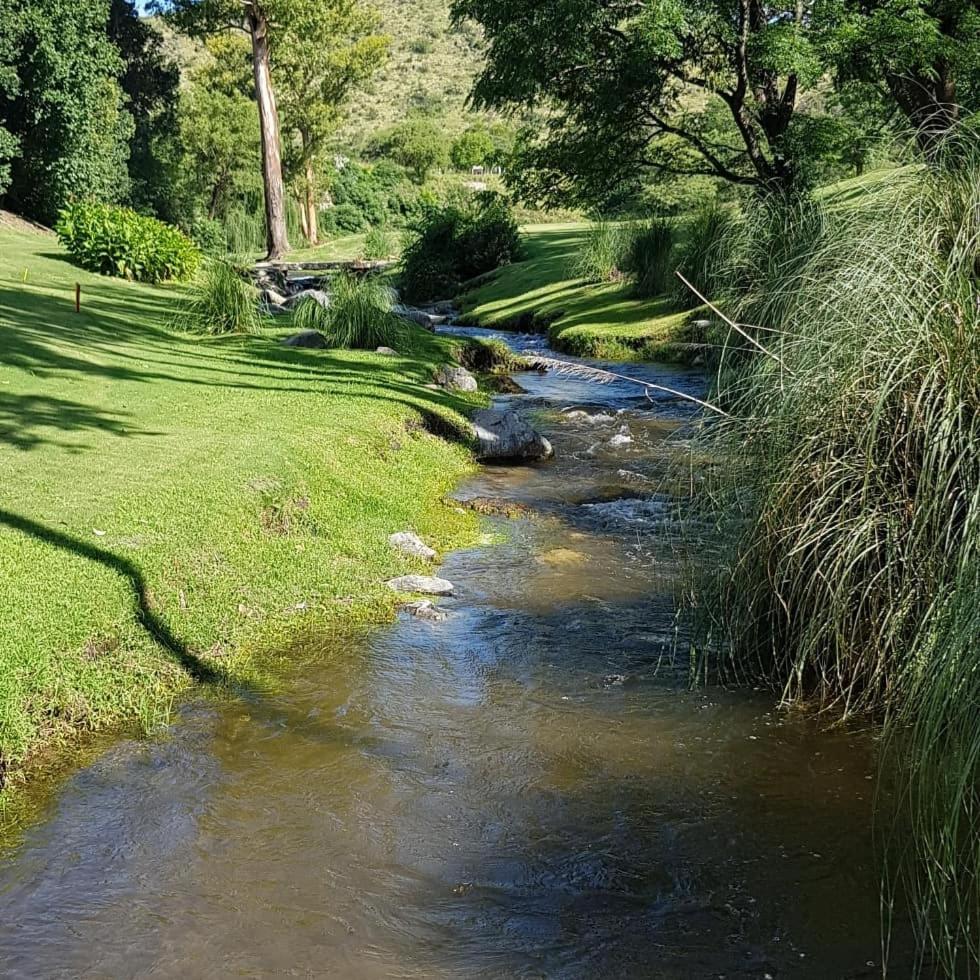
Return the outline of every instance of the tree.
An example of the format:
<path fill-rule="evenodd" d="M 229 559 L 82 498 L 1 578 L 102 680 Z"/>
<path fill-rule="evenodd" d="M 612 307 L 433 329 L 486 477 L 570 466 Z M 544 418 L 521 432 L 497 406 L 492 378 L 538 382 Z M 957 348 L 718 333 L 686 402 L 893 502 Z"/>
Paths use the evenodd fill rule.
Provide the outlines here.
<path fill-rule="evenodd" d="M 980 13 L 976 0 L 819 0 L 816 20 L 821 29 L 824 53 L 836 68 L 839 83 L 858 81 L 882 88 L 899 108 L 916 132 L 917 143 L 926 156 L 934 159 L 946 136 L 956 128 L 963 106 L 972 113 L 980 109 Z"/>
<path fill-rule="evenodd" d="M 387 157 L 410 171 L 418 184 L 424 183 L 432 169 L 445 166 L 449 160 L 441 130 L 433 121 L 425 117 L 412 117 L 377 136 L 371 148 L 372 155 Z"/>
<path fill-rule="evenodd" d="M 6 197 L 10 208 L 52 224 L 60 208 L 74 195 L 108 201 L 123 199 L 128 191 L 127 159 L 132 123 L 124 108 L 124 97 L 117 80 L 122 68 L 121 58 L 105 33 L 110 0 L 4 0 L 4 45 L 7 49 L 0 84 L 0 119 L 8 135 L 0 139 L 0 152 L 10 156 L 14 138 L 18 144 L 16 157 L 11 162 Z M 7 24 L 17 25 L 14 31 L 7 32 Z"/>
<path fill-rule="evenodd" d="M 18 48 L 21 25 L 18 11 L 9 0 L 0 0 L 0 21 L 4 26 L 4 31 L 0 33 L 0 106 L 9 105 L 19 91 L 19 80 L 16 69 L 16 53 Z M 11 162 L 19 153 L 19 140 L 5 125 L 5 117 L 0 114 L 0 199 L 4 196 L 10 185 L 11 175 Z"/>
<path fill-rule="evenodd" d="M 788 152 L 801 92 L 820 78 L 822 68 L 812 40 L 810 0 L 789 0 L 783 5 L 750 0 L 592 0 L 454 0 L 454 18 L 474 17 L 483 27 L 488 44 L 486 65 L 474 88 L 472 99 L 478 108 L 546 107 L 548 111 L 535 146 L 540 161 L 571 177 L 582 196 L 629 176 L 639 167 L 655 167 L 670 173 L 707 174 L 735 183 L 786 191 L 798 184 L 801 170 Z M 650 150 L 667 135 L 690 152 L 677 159 Z M 716 104 L 728 117 L 723 125 L 705 111 Z"/>
<path fill-rule="evenodd" d="M 155 8 L 164 12 L 176 25 L 194 36 L 207 37 L 231 31 L 241 31 L 250 38 L 255 94 L 259 113 L 267 236 L 267 259 L 280 259 L 289 249 L 286 225 L 286 212 L 279 116 L 271 69 L 270 45 L 272 33 L 295 18 L 317 8 L 317 0 L 157 0 Z"/>
<path fill-rule="evenodd" d="M 318 244 L 317 160 L 329 138 L 342 120 L 342 109 L 356 86 L 380 68 L 387 56 L 391 38 L 377 33 L 381 18 L 376 11 L 357 0 L 323 0 L 316 6 L 300 5 L 284 29 L 275 34 L 271 53 L 276 66 L 283 131 L 294 137 L 285 147 L 286 170 L 295 176 L 302 185 L 301 199 L 306 237 L 310 245 Z"/>
<path fill-rule="evenodd" d="M 496 149 L 493 139 L 485 127 L 480 125 L 468 128 L 455 141 L 450 152 L 451 161 L 458 170 L 465 171 L 484 164 L 494 156 Z"/>
<path fill-rule="evenodd" d="M 128 168 L 132 202 L 137 209 L 149 209 L 162 218 L 173 219 L 172 197 L 174 193 L 172 167 L 176 155 L 177 107 L 180 73 L 178 67 L 165 53 L 162 34 L 139 15 L 133 0 L 111 0 L 107 29 L 108 36 L 119 52 L 123 65 L 120 83 L 127 100 L 126 109 L 133 119 L 134 127 L 129 143 Z"/>
<path fill-rule="evenodd" d="M 260 157 L 260 137 L 250 78 L 245 67 L 250 58 L 246 43 L 232 36 L 209 39 L 206 46 L 213 59 L 194 73 L 190 85 L 181 96 L 179 119 L 180 141 L 183 148 L 183 170 L 185 178 L 193 188 L 191 196 L 200 198 L 208 218 L 213 220 L 223 210 L 231 196 L 249 185 L 249 175 L 254 174 Z"/>

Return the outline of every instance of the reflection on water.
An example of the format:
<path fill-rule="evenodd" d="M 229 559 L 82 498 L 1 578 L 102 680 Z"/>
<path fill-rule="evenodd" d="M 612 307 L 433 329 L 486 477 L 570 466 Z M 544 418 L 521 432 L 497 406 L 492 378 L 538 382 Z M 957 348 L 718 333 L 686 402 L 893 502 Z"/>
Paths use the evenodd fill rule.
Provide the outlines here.
<path fill-rule="evenodd" d="M 691 692 L 670 594 L 677 574 L 670 498 L 657 494 L 692 412 L 677 401 L 650 403 L 630 387 L 531 374 L 521 400 L 557 446 L 558 459 L 536 467 L 489 467 L 460 494 L 531 503 L 534 520 L 489 519 L 494 544 L 452 556 L 440 572 L 459 586 L 445 622 L 402 621 L 365 641 L 295 650 L 295 669 L 276 696 L 218 706 L 193 703 L 166 739 L 122 743 L 67 784 L 53 812 L 0 867 L 0 975 L 7 977 L 152 977 L 529 978 L 873 977 L 880 972 L 877 878 L 870 837 L 870 745 L 861 738 L 782 719 L 764 696 L 715 690 Z M 696 393 L 698 376 L 645 365 L 634 370 Z M 540 338 L 517 338 L 516 346 L 540 345 Z"/>

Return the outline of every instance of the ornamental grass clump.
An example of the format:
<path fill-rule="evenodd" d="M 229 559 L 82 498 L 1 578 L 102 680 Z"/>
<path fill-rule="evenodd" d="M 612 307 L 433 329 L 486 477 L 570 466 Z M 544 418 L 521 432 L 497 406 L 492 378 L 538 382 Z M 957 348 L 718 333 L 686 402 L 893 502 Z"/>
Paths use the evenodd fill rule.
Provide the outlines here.
<path fill-rule="evenodd" d="M 380 346 L 396 347 L 404 341 L 407 331 L 407 323 L 395 313 L 395 294 L 384 281 L 376 277 L 359 278 L 348 274 L 341 274 L 330 283 L 329 304 L 326 308 L 313 298 L 307 298 L 298 305 L 294 315 L 294 325 L 300 329 L 321 331 L 333 347 L 355 349 L 374 349 Z"/>
<path fill-rule="evenodd" d="M 767 679 L 782 690 L 786 702 L 809 701 L 847 713 L 872 712 L 885 721 L 886 772 L 894 772 L 907 835 L 896 848 L 898 879 L 913 908 L 923 949 L 938 957 L 950 975 L 975 975 L 980 954 L 980 656 L 980 161 L 897 178 L 859 209 L 826 210 L 812 203 L 762 215 L 753 227 L 766 233 L 741 252 L 738 280 L 742 300 L 726 309 L 748 337 L 733 329 L 729 350 L 723 352 L 714 399 L 727 414 L 705 426 L 701 442 L 721 463 L 708 482 L 710 503 L 724 532 L 727 560 L 703 594 L 703 655 L 724 674 Z"/>
<path fill-rule="evenodd" d="M 176 315 L 175 326 L 186 331 L 213 335 L 230 334 L 255 334 L 261 331 L 263 322 L 258 291 L 233 262 L 211 256 L 204 262 Z"/>
<path fill-rule="evenodd" d="M 675 231 L 673 223 L 665 219 L 656 218 L 634 228 L 627 247 L 620 261 L 623 273 L 631 280 L 634 294 L 643 298 L 659 297 L 673 290 L 674 285 Z"/>
<path fill-rule="evenodd" d="M 617 282 L 623 279 L 624 275 L 623 271 L 624 259 L 629 251 L 633 235 L 633 229 L 630 225 L 601 220 L 590 225 L 582 248 L 574 260 L 570 272 L 573 277 L 591 283 Z"/>

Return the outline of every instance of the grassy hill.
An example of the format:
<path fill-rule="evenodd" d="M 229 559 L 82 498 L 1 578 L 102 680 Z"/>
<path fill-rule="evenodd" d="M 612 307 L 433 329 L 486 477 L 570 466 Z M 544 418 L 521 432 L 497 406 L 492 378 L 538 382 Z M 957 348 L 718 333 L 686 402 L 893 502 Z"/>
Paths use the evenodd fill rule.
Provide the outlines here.
<path fill-rule="evenodd" d="M 445 118 L 448 130 L 461 129 L 465 124 L 465 103 L 474 78 L 482 66 L 483 40 L 480 28 L 473 22 L 454 27 L 450 23 L 449 0 L 374 0 L 381 13 L 385 31 L 393 37 L 391 55 L 387 64 L 355 99 L 351 107 L 349 121 L 340 134 L 341 139 L 356 146 L 364 141 L 364 136 L 390 125 L 413 111 L 434 112 Z"/>

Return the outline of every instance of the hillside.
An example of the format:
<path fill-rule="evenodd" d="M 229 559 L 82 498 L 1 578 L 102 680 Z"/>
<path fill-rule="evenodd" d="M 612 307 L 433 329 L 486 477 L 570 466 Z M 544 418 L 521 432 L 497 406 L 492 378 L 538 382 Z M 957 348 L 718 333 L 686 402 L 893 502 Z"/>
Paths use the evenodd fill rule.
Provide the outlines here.
<path fill-rule="evenodd" d="M 483 43 L 481 31 L 473 22 L 454 27 L 450 23 L 449 0 L 375 0 L 383 16 L 384 29 L 393 39 L 390 59 L 365 90 L 356 97 L 350 111 L 348 123 L 340 133 L 342 139 L 355 145 L 362 143 L 366 135 L 390 125 L 413 110 L 430 112 L 445 117 L 449 129 L 462 128 L 466 100 L 474 78 L 481 68 Z"/>
<path fill-rule="evenodd" d="M 392 37 L 391 55 L 386 65 L 355 97 L 349 109 L 347 121 L 338 134 L 338 143 L 358 149 L 371 135 L 403 118 L 412 111 L 422 111 L 440 116 L 451 133 L 465 126 L 465 103 L 473 81 L 482 64 L 482 35 L 477 25 L 469 22 L 455 28 L 450 22 L 450 0 L 374 0 L 383 18 L 383 31 Z M 201 63 L 203 54 L 200 43 L 179 35 L 155 17 L 154 22 L 166 36 L 169 53 L 178 62 L 184 76 Z"/>

